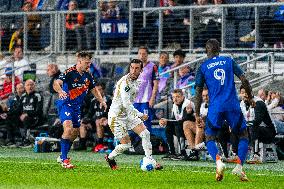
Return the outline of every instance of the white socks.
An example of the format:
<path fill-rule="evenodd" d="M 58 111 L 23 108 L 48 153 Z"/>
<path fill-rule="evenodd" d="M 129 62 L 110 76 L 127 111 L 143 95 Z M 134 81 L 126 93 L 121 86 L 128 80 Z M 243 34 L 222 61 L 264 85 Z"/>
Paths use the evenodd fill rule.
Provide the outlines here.
<path fill-rule="evenodd" d="M 108 157 L 109 159 L 113 159 L 117 156 L 121 154 L 132 146 L 131 145 L 130 143 L 126 144 L 120 144 L 116 146 L 114 150 L 110 153 Z"/>
<path fill-rule="evenodd" d="M 141 137 L 142 141 L 142 146 L 144 150 L 145 154 L 146 157 L 151 158 L 152 158 L 152 145 L 150 139 L 150 133 L 146 128 L 145 130 L 141 132 L 139 136 Z"/>

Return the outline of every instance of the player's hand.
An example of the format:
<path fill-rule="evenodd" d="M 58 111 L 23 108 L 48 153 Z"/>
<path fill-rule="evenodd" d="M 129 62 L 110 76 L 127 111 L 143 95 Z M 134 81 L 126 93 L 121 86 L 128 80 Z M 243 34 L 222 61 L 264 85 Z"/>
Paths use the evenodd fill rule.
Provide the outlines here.
<path fill-rule="evenodd" d="M 202 128 L 203 127 L 203 123 L 204 123 L 201 117 L 196 115 L 195 117 L 196 121 L 196 125 L 197 127 Z"/>
<path fill-rule="evenodd" d="M 107 109 L 107 105 L 105 101 L 104 101 L 100 103 L 100 109 L 104 108 L 104 111 L 108 110 Z"/>
<path fill-rule="evenodd" d="M 148 120 L 149 116 L 146 114 L 142 114 L 144 115 L 140 118 L 144 121 Z"/>
<path fill-rule="evenodd" d="M 149 107 L 152 108 L 155 104 L 155 98 L 151 98 L 149 101 Z"/>
<path fill-rule="evenodd" d="M 62 90 L 59 92 L 59 98 L 62 99 L 66 99 L 68 96 L 66 92 Z"/>
<path fill-rule="evenodd" d="M 191 102 L 187 107 L 186 105 L 186 112 L 189 114 L 191 114 L 193 110 Z"/>
<path fill-rule="evenodd" d="M 159 125 L 163 127 L 165 127 L 167 124 L 167 120 L 163 118 L 159 120 Z"/>

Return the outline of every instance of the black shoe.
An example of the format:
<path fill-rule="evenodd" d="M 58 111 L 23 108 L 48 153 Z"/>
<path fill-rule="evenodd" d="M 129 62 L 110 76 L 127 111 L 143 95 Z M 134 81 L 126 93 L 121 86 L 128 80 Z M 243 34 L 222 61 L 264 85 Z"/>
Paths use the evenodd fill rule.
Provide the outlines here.
<path fill-rule="evenodd" d="M 112 170 L 116 170 L 117 169 L 117 165 L 115 160 L 114 159 L 112 160 L 108 158 L 108 155 L 105 155 L 105 159 L 109 165 Z"/>
<path fill-rule="evenodd" d="M 175 155 L 177 156 L 173 156 L 171 159 L 171 160 L 178 161 L 186 160 L 186 155 Z"/>
<path fill-rule="evenodd" d="M 184 160 L 189 161 L 198 161 L 199 159 L 198 151 L 194 149 L 192 150 L 191 150 L 189 155 L 185 157 L 187 158 Z"/>
<path fill-rule="evenodd" d="M 163 168 L 163 166 L 161 164 L 157 163 L 155 169 L 156 170 L 162 170 Z"/>
<path fill-rule="evenodd" d="M 160 159 L 165 160 L 170 160 L 177 155 L 173 154 L 167 154 Z"/>

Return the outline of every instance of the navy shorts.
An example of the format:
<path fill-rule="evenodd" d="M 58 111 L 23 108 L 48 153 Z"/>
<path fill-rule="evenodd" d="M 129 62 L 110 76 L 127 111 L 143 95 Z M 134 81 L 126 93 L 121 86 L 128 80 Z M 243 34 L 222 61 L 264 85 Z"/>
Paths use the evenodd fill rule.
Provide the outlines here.
<path fill-rule="evenodd" d="M 226 120 L 230 127 L 232 132 L 236 133 L 236 134 L 240 133 L 246 129 L 246 122 L 241 111 L 235 110 L 233 111 L 228 111 L 216 113 L 217 112 L 208 112 L 208 114 L 206 122 L 205 133 L 206 136 L 216 136 L 218 132 L 221 128 L 224 123 L 225 119 Z"/>
<path fill-rule="evenodd" d="M 68 120 L 72 121 L 73 127 L 74 128 L 78 128 L 80 127 L 81 117 L 81 111 L 79 106 L 75 106 L 67 103 L 62 103 L 64 104 L 57 104 L 59 116 L 59 118 L 60 118 L 62 125 L 64 121 Z"/>

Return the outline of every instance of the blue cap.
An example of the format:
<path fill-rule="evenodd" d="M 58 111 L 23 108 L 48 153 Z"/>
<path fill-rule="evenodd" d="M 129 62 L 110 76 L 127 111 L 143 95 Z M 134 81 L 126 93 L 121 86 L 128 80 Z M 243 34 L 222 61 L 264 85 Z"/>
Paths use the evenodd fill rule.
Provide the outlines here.
<path fill-rule="evenodd" d="M 7 67 L 5 70 L 6 77 L 7 76 L 11 76 L 13 72 L 12 69 L 13 71 L 12 67 Z"/>

